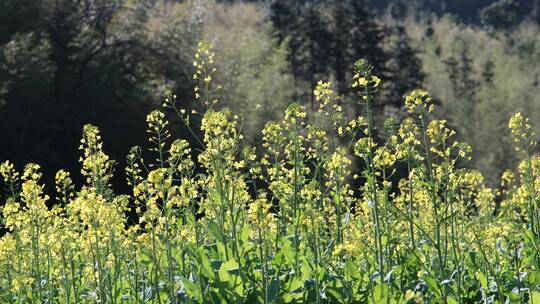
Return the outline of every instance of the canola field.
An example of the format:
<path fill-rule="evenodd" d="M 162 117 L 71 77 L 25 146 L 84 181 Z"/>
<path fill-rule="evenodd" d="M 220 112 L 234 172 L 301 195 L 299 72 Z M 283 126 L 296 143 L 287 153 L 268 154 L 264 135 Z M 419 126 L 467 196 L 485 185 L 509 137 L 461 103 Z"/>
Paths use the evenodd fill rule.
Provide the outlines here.
<path fill-rule="evenodd" d="M 209 44 L 201 41 L 193 63 L 199 85 L 193 89 L 201 110 L 185 108 L 172 92 L 164 93 L 162 110 L 152 111 L 147 117 L 150 151 L 135 146 L 127 156 L 125 169 L 131 194 L 117 195 L 110 180 L 120 166 L 107 156 L 98 127 L 86 124 L 82 133 L 80 165 L 85 184 L 75 187 L 72 172 L 58 171 L 53 195 L 45 195 L 39 164 L 29 164 L 19 171 L 7 160 L 0 167 L 7 198 L 2 204 L 1 222 L 7 232 L 0 239 L 0 303 L 152 303 L 156 304 L 209 303 L 540 303 L 540 157 L 534 154 L 536 143 L 531 121 L 518 112 L 508 123 L 515 140 L 515 149 L 522 160 L 516 169 L 505 172 L 497 189 L 487 187 L 481 173 L 459 165 L 469 158 L 471 147 L 459 141 L 444 120 L 435 119 L 429 92 L 414 89 L 403 101 L 407 116 L 401 120 L 375 121 L 374 108 L 381 81 L 366 60 L 357 61 L 351 85 L 357 95 L 357 107 L 363 109 L 362 116 L 351 116 L 333 91 L 331 83 L 319 81 L 314 92 L 316 111 L 300 104 L 290 104 L 280 121 L 268 122 L 260 135 L 262 150 L 242 144 L 242 126 L 247 117 L 220 107 L 218 97 L 221 86 L 212 80 L 215 57 Z M 193 143 L 173 137 L 167 117 L 173 115 L 197 138 Z M 311 123 L 310 115 L 317 116 L 320 123 Z"/>

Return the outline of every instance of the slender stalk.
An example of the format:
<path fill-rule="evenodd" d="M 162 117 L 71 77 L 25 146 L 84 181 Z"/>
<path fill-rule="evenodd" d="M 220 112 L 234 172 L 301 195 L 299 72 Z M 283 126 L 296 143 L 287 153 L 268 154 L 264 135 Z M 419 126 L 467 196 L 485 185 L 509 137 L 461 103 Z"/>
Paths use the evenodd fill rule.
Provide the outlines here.
<path fill-rule="evenodd" d="M 409 204 L 408 208 L 409 216 L 411 220 L 409 223 L 409 231 L 411 248 L 413 251 L 415 247 L 416 247 L 414 235 L 414 226 L 412 222 L 412 221 L 415 217 L 413 211 L 413 197 L 414 193 L 413 186 L 412 182 L 413 182 L 411 174 L 412 169 L 411 158 L 410 156 L 412 152 L 410 147 L 408 147 L 407 164 L 408 179 Z"/>
<path fill-rule="evenodd" d="M 377 257 L 379 266 L 379 270 L 381 278 L 382 279 L 384 272 L 383 251 L 382 247 L 381 224 L 380 226 L 379 205 L 378 196 L 376 182 L 377 184 L 377 178 L 375 174 L 374 168 L 373 157 L 373 152 L 370 145 L 369 150 L 367 157 L 367 164 L 369 176 L 368 181 L 368 186 L 371 192 L 371 197 L 374 210 L 374 215 L 373 213 L 375 228 L 375 237 L 377 249 Z M 371 93 L 369 92 L 369 88 L 365 86 L 366 107 L 367 125 L 368 133 L 367 135 L 370 140 L 374 141 L 373 132 L 373 125 L 371 97 Z"/>

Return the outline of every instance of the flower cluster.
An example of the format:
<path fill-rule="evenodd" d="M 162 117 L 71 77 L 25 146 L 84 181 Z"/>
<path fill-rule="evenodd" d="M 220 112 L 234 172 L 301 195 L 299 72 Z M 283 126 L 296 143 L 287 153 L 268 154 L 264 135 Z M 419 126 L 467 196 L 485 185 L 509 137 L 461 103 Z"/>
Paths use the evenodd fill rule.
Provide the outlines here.
<path fill-rule="evenodd" d="M 433 111 L 433 106 L 431 102 L 431 98 L 428 92 L 420 89 L 413 90 L 413 91 L 405 97 L 405 108 L 409 113 L 414 114 L 420 114 L 429 113 Z"/>

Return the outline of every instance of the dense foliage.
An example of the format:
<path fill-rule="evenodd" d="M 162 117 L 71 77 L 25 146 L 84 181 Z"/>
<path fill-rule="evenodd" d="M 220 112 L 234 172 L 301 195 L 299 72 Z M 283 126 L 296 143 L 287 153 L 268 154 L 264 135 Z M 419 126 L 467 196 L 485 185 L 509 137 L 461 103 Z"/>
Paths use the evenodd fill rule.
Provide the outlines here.
<path fill-rule="evenodd" d="M 255 114 L 250 124 L 251 129 L 261 129 L 264 119 L 255 119 L 264 113 L 268 119 L 276 118 L 290 100 L 293 90 L 287 64 L 284 45 L 279 45 L 272 39 L 272 30 L 259 7 L 252 5 L 218 5 L 210 0 L 193 1 L 99 0 L 38 0 L 34 1 L 4 0 L 0 2 L 0 148 L 0 160 L 10 159 L 18 166 L 30 161 L 43 163 L 44 180 L 53 183 L 55 173 L 59 168 L 77 170 L 77 145 L 83 125 L 89 123 L 99 125 L 103 134 L 112 140 L 106 144 L 109 154 L 116 159 L 122 158 L 133 144 L 144 145 L 144 116 L 159 103 L 158 97 L 166 87 L 174 90 L 180 100 L 189 100 L 193 98 L 192 61 L 197 42 L 203 38 L 219 44 L 218 54 L 223 58 L 219 72 L 228 76 L 216 75 L 228 89 L 221 92 L 232 108 L 241 113 L 248 112 L 248 107 L 238 101 L 250 100 L 263 106 Z M 125 176 L 121 173 L 111 181 L 119 190 L 128 191 L 123 182 Z M 173 129 L 178 136 L 187 135 L 188 131 L 177 124 Z M 77 175 L 72 177 L 77 185 L 83 180 Z"/>
<path fill-rule="evenodd" d="M 215 80 L 215 56 L 208 42 L 201 42 L 193 60 L 196 102 L 205 110 L 187 109 L 170 90 L 163 95 L 164 112 L 153 110 L 146 118 L 151 157 L 143 157 L 143 148 L 133 147 L 128 155 L 126 173 L 132 193 L 120 196 L 110 184 L 116 166 L 104 150 L 99 128 L 86 124 L 82 131 L 80 166 L 86 183 L 80 188 L 74 186 L 70 173 L 61 169 L 56 175 L 55 197 L 44 195 L 39 165 L 29 163 L 20 174 L 8 160 L 0 168 L 9 196 L 1 213 L 8 232 L 0 238 L 0 300 L 4 303 L 473 303 L 534 303 L 540 300 L 540 211 L 538 207 L 540 184 L 540 158 L 532 153 L 536 138 L 529 120 L 518 113 L 508 121 L 518 155 L 522 160 L 517 169 L 504 173 L 500 190 L 487 187 L 480 172 L 458 167 L 458 161 L 470 157 L 471 147 L 454 139 L 455 132 L 434 116 L 431 96 L 424 90 L 413 90 L 403 99 L 407 115 L 401 121 L 387 120 L 382 131 L 375 125 L 373 110 L 382 81 L 365 59 L 355 62 L 351 86 L 357 97 L 354 102 L 365 112 L 362 116 L 349 116 L 328 82 L 319 81 L 314 91 L 317 112 L 309 114 L 304 106 L 295 103 L 288 106 L 281 120 L 267 123 L 262 132 L 262 150 L 246 146 L 240 151 L 244 122 L 250 119 L 223 107 L 216 93 L 223 89 Z M 173 112 L 197 140 L 194 145 L 172 136 L 165 113 Z M 191 126 L 195 116 L 201 119 L 201 138 Z M 136 223 L 128 223 L 127 212 L 135 213 Z M 400 167 L 408 173 L 401 178 L 394 176 Z M 310 116 L 319 116 L 314 125 Z"/>
<path fill-rule="evenodd" d="M 437 109 L 438 115 L 445 118 L 456 131 L 459 139 L 473 145 L 473 159 L 463 164 L 479 170 L 484 174 L 489 185 L 495 187 L 504 171 L 515 166 L 519 161 L 512 148 L 512 137 L 506 126 L 507 119 L 514 111 L 522 111 L 532 117 L 539 117 L 539 97 L 540 89 L 536 64 L 529 64 L 538 60 L 539 54 L 538 26 L 527 21 L 512 30 L 503 32 L 494 32 L 489 29 L 474 28 L 463 25 L 448 17 L 422 22 L 407 22 L 406 26 L 415 46 L 423 49 L 419 55 L 425 75 L 424 85 L 440 105 Z"/>

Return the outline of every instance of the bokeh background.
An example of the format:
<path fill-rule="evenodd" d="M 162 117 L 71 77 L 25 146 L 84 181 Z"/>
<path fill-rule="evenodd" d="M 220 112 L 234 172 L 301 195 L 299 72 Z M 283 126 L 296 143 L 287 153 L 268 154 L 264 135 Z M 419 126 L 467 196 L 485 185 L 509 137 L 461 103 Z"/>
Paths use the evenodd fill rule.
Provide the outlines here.
<path fill-rule="evenodd" d="M 513 112 L 521 110 L 540 125 L 540 0 L 316 0 L 228 1 L 196 0 L 1 0 L 0 5 L 0 161 L 11 159 L 19 168 L 29 161 L 43 166 L 45 182 L 51 185 L 56 171 L 61 168 L 69 170 L 79 182 L 79 142 L 83 124 L 92 123 L 101 128 L 107 153 L 118 162 L 115 186 L 120 192 L 126 190 L 123 173 L 125 157 L 131 146 L 147 144 L 145 114 L 161 105 L 162 91 L 172 89 L 187 109 L 199 107 L 194 101 L 192 59 L 199 40 L 206 39 L 215 46 L 218 71 L 215 78 L 225 88 L 219 93 L 222 104 L 241 114 L 249 113 L 245 124 L 246 143 L 259 146 L 259 132 L 266 121 L 280 118 L 287 104 L 297 101 L 314 108 L 312 90 L 319 79 L 330 80 L 350 113 L 357 111 L 350 86 L 353 63 L 359 58 L 368 58 L 384 83 L 376 101 L 378 115 L 392 115 L 399 119 L 402 114 L 403 95 L 415 87 L 423 87 L 431 92 L 437 104 L 436 115 L 443 118 L 458 131 L 457 137 L 473 145 L 473 159 L 461 165 L 480 169 L 491 186 L 495 186 L 502 172 L 515 164 L 506 123 Z M 174 135 L 190 139 L 188 133 L 181 124 L 171 123 Z"/>

